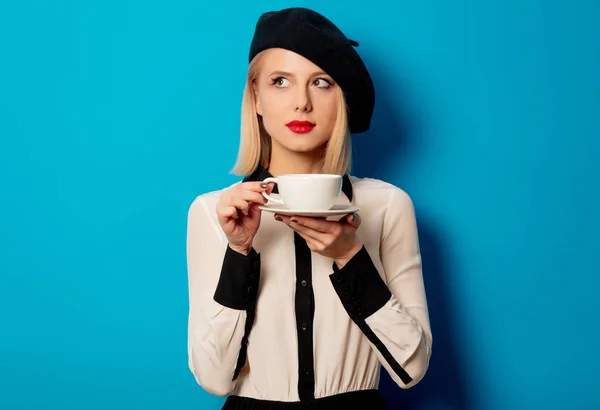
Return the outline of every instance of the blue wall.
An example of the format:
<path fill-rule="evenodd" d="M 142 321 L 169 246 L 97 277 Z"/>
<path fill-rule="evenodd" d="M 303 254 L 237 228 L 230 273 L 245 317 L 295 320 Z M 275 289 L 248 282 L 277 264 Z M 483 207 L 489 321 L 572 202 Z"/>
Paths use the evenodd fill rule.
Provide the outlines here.
<path fill-rule="evenodd" d="M 197 194 L 224 186 L 238 179 L 228 173 L 235 159 L 239 130 L 239 113 L 249 40 L 260 12 L 298 4 L 319 9 L 362 45 L 358 48 L 371 68 L 378 92 L 373 130 L 357 137 L 354 174 L 385 179 L 404 188 L 413 197 L 418 214 L 434 338 L 434 354 L 429 374 L 414 390 L 398 391 L 385 376 L 381 388 L 394 409 L 591 409 L 600 406 L 596 379 L 600 368 L 597 290 L 599 286 L 600 132 L 600 3 L 591 0 L 569 1 L 516 0 L 391 2 L 337 1 L 274 2 L 221 2 L 208 6 L 196 1 L 39 1 L 3 2 L 0 12 L 0 409 L 217 409 L 222 401 L 201 391 L 186 367 L 187 290 L 184 243 L 187 208 Z"/>

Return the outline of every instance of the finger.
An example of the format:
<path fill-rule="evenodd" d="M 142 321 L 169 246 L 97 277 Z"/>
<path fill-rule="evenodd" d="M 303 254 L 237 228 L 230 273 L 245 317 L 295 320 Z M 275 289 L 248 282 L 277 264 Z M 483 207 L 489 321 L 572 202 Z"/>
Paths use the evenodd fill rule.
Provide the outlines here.
<path fill-rule="evenodd" d="M 309 238 L 317 242 L 322 244 L 327 241 L 327 236 L 330 236 L 330 234 L 324 233 L 302 225 L 295 221 L 294 223 L 295 217 L 291 218 L 283 219 L 284 224 L 285 223 L 301 235 L 301 236 Z"/>
<path fill-rule="evenodd" d="M 220 224 L 224 233 L 229 234 L 233 233 L 238 223 L 236 219 L 234 218 L 226 218 L 222 220 L 224 221 L 220 221 Z"/>
<path fill-rule="evenodd" d="M 245 200 L 235 197 L 233 197 L 233 196 L 229 198 L 228 206 L 232 206 L 236 208 L 241 211 L 244 215 L 248 215 L 249 211 L 250 211 L 249 207 L 249 203 Z"/>
<path fill-rule="evenodd" d="M 238 190 L 234 196 L 238 197 L 245 200 L 250 203 L 256 203 L 262 205 L 266 204 L 268 200 L 262 193 L 270 194 L 274 187 L 275 186 L 269 186 L 263 189 L 262 192 L 256 192 L 252 190 L 242 189 Z"/>
<path fill-rule="evenodd" d="M 256 192 L 249 190 L 241 190 L 235 197 L 243 200 L 247 202 L 252 203 L 265 204 L 267 200 L 266 199 L 261 193 Z"/>
<path fill-rule="evenodd" d="M 259 193 L 264 191 L 270 187 L 274 187 L 274 184 L 264 183 L 261 181 L 253 181 L 251 182 L 244 182 L 238 185 L 239 190 L 240 189 L 252 191 Z"/>
<path fill-rule="evenodd" d="M 248 202 L 253 202 L 264 203 L 264 197 L 261 193 L 267 190 L 261 188 L 258 192 L 255 190 L 256 186 L 249 185 L 245 185 L 246 183 L 238 185 L 233 189 L 229 191 L 220 198 L 222 202 L 228 203 L 229 198 L 232 197 L 239 198 L 247 201 Z"/>
<path fill-rule="evenodd" d="M 237 209 L 233 206 L 219 206 L 217 209 L 217 213 L 220 220 L 224 222 L 228 219 L 233 218 L 238 218 L 238 213 Z"/>
<path fill-rule="evenodd" d="M 334 233 L 336 229 L 336 225 L 339 225 L 339 223 L 335 221 L 329 221 L 324 219 L 320 219 L 308 217 L 293 216 L 290 220 L 296 221 L 297 224 L 311 229 L 318 232 L 327 233 Z"/>
<path fill-rule="evenodd" d="M 249 210 L 250 210 L 249 214 L 261 214 L 262 212 L 261 208 L 260 210 L 259 208 L 260 204 L 254 203 L 249 203 Z"/>
<path fill-rule="evenodd" d="M 359 227 L 361 223 L 361 219 L 359 214 L 355 212 L 351 214 L 348 214 L 345 218 L 345 219 L 347 223 L 355 228 L 357 228 Z"/>
<path fill-rule="evenodd" d="M 298 232 L 298 233 L 306 242 L 306 243 L 310 250 L 315 251 L 319 251 L 323 249 L 324 249 L 324 245 L 322 243 L 315 239 L 303 233 Z"/>
<path fill-rule="evenodd" d="M 273 183 L 268 183 L 266 189 L 265 187 L 265 191 L 268 195 L 269 194 L 274 190 L 275 186 L 275 184 Z"/>

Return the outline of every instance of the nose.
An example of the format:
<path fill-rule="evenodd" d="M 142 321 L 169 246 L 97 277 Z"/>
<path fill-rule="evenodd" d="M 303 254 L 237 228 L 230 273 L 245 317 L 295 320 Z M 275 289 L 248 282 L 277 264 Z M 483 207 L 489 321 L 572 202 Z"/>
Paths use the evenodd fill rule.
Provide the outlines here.
<path fill-rule="evenodd" d="M 312 110 L 312 106 L 309 93 L 307 88 L 298 87 L 298 90 L 296 94 L 295 111 L 300 112 L 309 112 Z"/>

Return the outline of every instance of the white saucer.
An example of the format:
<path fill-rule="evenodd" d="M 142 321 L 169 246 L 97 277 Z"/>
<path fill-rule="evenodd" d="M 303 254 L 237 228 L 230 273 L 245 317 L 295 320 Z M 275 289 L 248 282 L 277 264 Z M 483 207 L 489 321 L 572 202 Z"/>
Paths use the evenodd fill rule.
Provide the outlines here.
<path fill-rule="evenodd" d="M 355 206 L 335 205 L 329 210 L 314 211 L 306 210 L 295 210 L 286 208 L 284 205 L 276 204 L 267 204 L 257 207 L 260 209 L 265 211 L 284 215 L 293 216 L 327 217 L 328 216 L 342 215 L 356 212 L 360 209 Z"/>

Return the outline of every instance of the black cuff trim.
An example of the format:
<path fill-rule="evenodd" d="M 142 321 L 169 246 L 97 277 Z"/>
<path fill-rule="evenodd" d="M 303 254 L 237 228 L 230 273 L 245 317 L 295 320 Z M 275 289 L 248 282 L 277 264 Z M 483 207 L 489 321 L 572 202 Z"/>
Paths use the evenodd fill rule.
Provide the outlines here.
<path fill-rule="evenodd" d="M 334 261 L 333 266 L 334 273 L 330 275 L 331 282 L 343 305 L 350 317 L 358 326 L 364 334 L 378 350 L 393 370 L 405 384 L 409 384 L 413 379 L 401 366 L 383 343 L 364 320 L 379 310 L 388 302 L 392 295 L 376 268 L 365 247 L 364 246 L 341 270 Z"/>
<path fill-rule="evenodd" d="M 219 280 L 214 296 L 214 300 L 223 306 L 238 310 L 248 310 L 255 308 L 260 275 L 260 256 L 253 248 L 248 256 L 239 253 L 235 251 L 228 246 L 224 258 L 221 272 Z"/>
<path fill-rule="evenodd" d="M 381 340 L 377 336 L 372 329 L 368 326 L 364 320 L 363 320 L 357 324 L 361 330 L 364 334 L 378 350 L 385 359 L 389 364 L 392 369 L 398 376 L 407 386 L 413 379 L 406 371 L 396 360 Z"/>
<path fill-rule="evenodd" d="M 380 309 L 388 302 L 391 297 L 391 293 L 383 280 L 380 276 L 364 245 L 357 254 L 340 269 L 334 261 L 333 266 L 334 273 L 330 274 L 330 279 L 345 309 L 353 321 L 357 323 L 370 316 Z"/>

